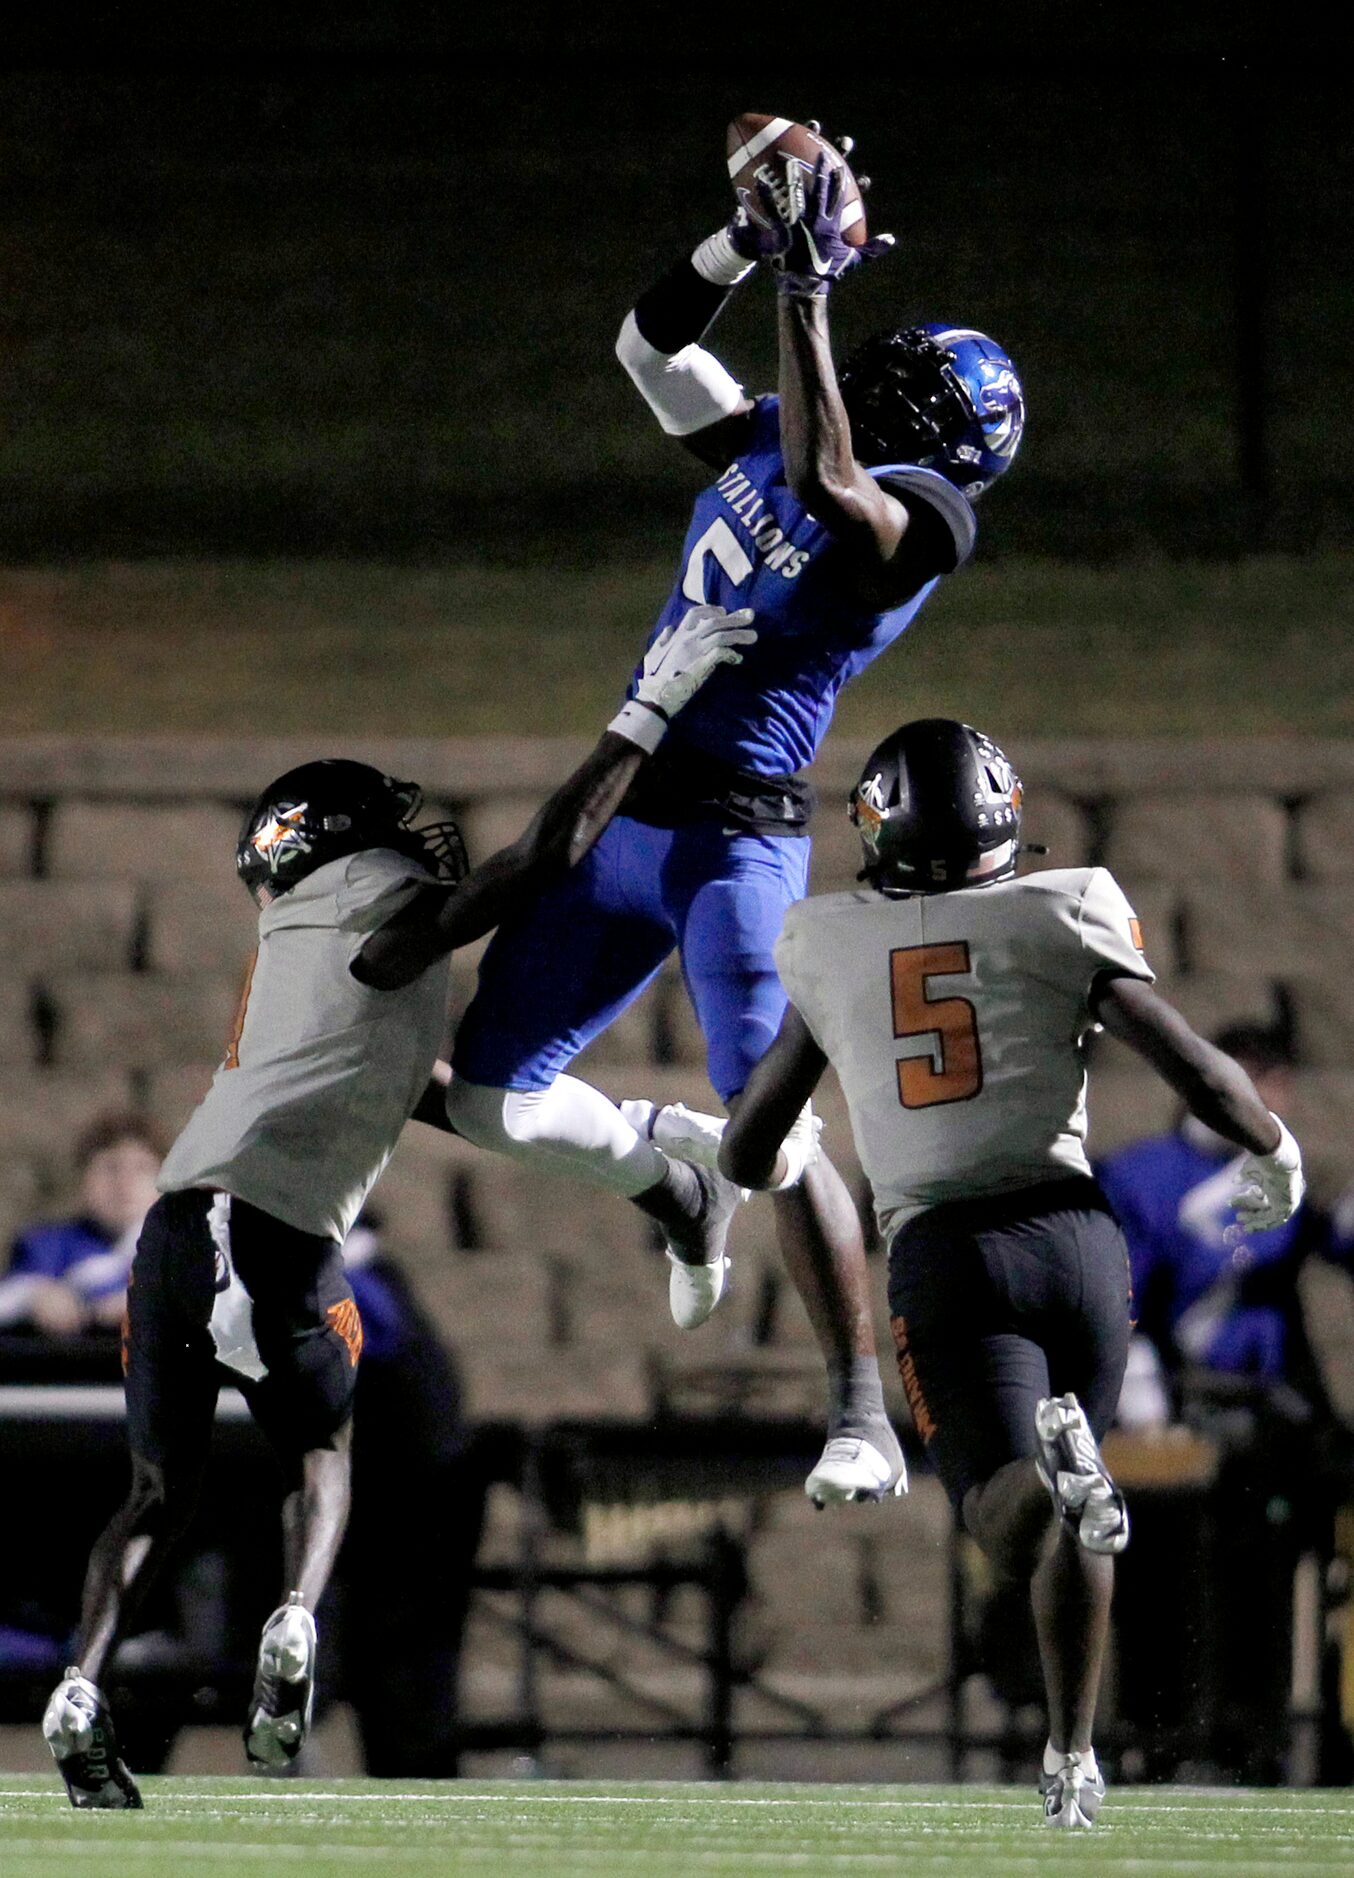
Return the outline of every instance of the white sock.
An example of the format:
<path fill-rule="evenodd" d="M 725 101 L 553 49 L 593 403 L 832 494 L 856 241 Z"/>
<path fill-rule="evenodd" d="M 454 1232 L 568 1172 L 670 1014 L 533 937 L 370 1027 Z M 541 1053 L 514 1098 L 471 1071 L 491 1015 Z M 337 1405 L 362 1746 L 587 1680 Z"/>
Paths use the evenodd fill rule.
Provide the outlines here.
<path fill-rule="evenodd" d="M 574 1077 L 559 1075 L 545 1090 L 517 1091 L 474 1084 L 453 1076 L 447 1099 L 448 1114 L 458 1133 L 476 1144 L 628 1197 L 644 1191 L 663 1178 L 667 1161 L 658 1148 L 642 1138 L 621 1113 L 600 1091 Z"/>
<path fill-rule="evenodd" d="M 1051 1776 L 1059 1771 L 1068 1757 L 1066 1753 L 1061 1753 L 1054 1748 L 1051 1743 L 1046 1744 L 1043 1755 L 1043 1770 L 1045 1774 Z M 1082 1767 L 1088 1778 L 1093 1780 L 1098 1777 L 1099 1770 L 1094 1748 L 1090 1747 L 1080 1752 L 1080 1756 Z"/>

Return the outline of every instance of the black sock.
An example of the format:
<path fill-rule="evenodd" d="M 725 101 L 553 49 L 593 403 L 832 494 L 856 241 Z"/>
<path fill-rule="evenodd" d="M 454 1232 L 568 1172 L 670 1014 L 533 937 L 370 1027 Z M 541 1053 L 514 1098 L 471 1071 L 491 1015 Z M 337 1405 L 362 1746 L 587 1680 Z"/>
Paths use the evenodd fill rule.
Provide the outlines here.
<path fill-rule="evenodd" d="M 844 1362 L 836 1361 L 828 1363 L 829 1409 L 829 1427 L 835 1430 L 844 1424 L 853 1429 L 863 1429 L 878 1418 L 887 1419 L 877 1361 L 874 1357 L 856 1355 Z"/>
<path fill-rule="evenodd" d="M 632 1203 L 666 1229 L 675 1230 L 690 1226 L 699 1219 L 705 1203 L 705 1191 L 694 1167 L 687 1162 L 664 1155 L 665 1169 L 663 1176 L 654 1185 L 631 1197 Z"/>

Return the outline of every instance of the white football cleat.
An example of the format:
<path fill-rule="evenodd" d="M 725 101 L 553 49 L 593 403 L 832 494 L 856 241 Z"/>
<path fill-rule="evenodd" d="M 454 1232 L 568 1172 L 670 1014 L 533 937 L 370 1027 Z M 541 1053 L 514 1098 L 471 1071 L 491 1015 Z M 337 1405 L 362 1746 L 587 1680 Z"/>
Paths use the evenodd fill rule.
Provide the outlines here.
<path fill-rule="evenodd" d="M 1083 1548 L 1093 1553 L 1112 1555 L 1121 1552 L 1129 1540 L 1129 1521 L 1124 1497 L 1109 1474 L 1083 1409 L 1073 1393 L 1061 1397 L 1041 1399 L 1036 1405 L 1035 1420 L 1040 1452 L 1036 1467 L 1062 1521 Z"/>
<path fill-rule="evenodd" d="M 889 1426 L 886 1436 L 882 1430 L 872 1430 L 881 1446 L 862 1435 L 843 1434 L 830 1437 L 820 1458 L 805 1482 L 805 1493 L 820 1510 L 830 1504 L 877 1502 L 906 1493 L 908 1484 L 905 1461 L 895 1433 Z"/>
<path fill-rule="evenodd" d="M 313 1617 L 294 1592 L 288 1602 L 273 1613 L 263 1628 L 252 1699 L 244 1733 L 247 1754 L 251 1764 L 271 1769 L 285 1768 L 296 1759 L 305 1740 L 313 1714 L 317 1633 Z"/>
<path fill-rule="evenodd" d="M 687 1330 L 697 1327 L 713 1313 L 724 1293 L 730 1262 L 727 1256 L 721 1255 L 712 1263 L 690 1264 L 681 1259 L 669 1248 L 666 1254 L 670 1264 L 669 1285 L 669 1300 L 671 1316 L 678 1327 Z"/>
<path fill-rule="evenodd" d="M 1054 1773 L 1042 1772 L 1040 1784 L 1044 1824 L 1065 1829 L 1084 1830 L 1093 1826 L 1105 1794 L 1105 1779 L 1096 1765 L 1093 1772 L 1087 1768 L 1080 1753 L 1072 1752 L 1062 1757 L 1060 1766 Z"/>
<path fill-rule="evenodd" d="M 143 1802 L 135 1782 L 118 1753 L 111 1717 L 101 1691 L 73 1666 L 54 1691 L 43 1714 L 42 1731 L 63 1778 L 70 1801 L 77 1809 L 142 1809 Z"/>
<path fill-rule="evenodd" d="M 679 1234 L 671 1228 L 666 1231 L 667 1255 L 670 1264 L 669 1299 L 672 1320 L 683 1330 L 696 1328 L 711 1315 L 725 1292 L 730 1262 L 724 1250 L 732 1217 L 744 1196 L 742 1190 L 716 1172 L 690 1162 L 703 1192 L 700 1216 Z"/>
<path fill-rule="evenodd" d="M 619 1102 L 620 1111 L 641 1136 L 672 1156 L 716 1170 L 719 1150 L 726 1123 L 723 1118 L 690 1109 L 681 1103 L 658 1106 L 645 1099 L 629 1099 Z"/>

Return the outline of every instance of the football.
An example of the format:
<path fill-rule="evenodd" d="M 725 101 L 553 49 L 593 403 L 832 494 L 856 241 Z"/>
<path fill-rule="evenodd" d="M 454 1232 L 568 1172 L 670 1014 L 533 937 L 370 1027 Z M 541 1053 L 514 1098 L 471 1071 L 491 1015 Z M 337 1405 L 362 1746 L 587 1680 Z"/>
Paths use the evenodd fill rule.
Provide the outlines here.
<path fill-rule="evenodd" d="M 851 170 L 839 151 L 816 131 L 786 118 L 756 113 L 742 113 L 728 125 L 726 143 L 729 175 L 739 204 L 754 221 L 765 224 L 766 218 L 757 193 L 757 180 L 779 181 L 784 165 L 772 161 L 792 156 L 804 167 L 806 185 L 821 155 L 825 153 L 833 165 L 845 172 L 844 208 L 841 225 L 842 235 L 852 246 L 862 245 L 868 236 L 862 196 Z"/>

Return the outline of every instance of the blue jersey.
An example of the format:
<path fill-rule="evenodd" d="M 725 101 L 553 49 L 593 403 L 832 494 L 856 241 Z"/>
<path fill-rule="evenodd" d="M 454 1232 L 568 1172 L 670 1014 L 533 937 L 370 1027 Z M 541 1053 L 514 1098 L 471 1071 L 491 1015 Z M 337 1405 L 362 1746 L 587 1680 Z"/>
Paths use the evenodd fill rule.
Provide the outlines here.
<path fill-rule="evenodd" d="M 36 1288 L 49 1281 L 61 1281 L 88 1304 L 115 1297 L 126 1289 L 136 1236 L 135 1229 L 116 1237 L 93 1219 L 79 1218 L 40 1223 L 28 1228 L 14 1242 L 8 1271 L 0 1280 L 0 1327 L 32 1321 L 32 1303 Z"/>
<path fill-rule="evenodd" d="M 1305 1205 L 1285 1224 L 1231 1243 L 1226 1236 L 1236 1219 L 1232 1204 L 1239 1184 L 1236 1150 L 1209 1151 L 1179 1131 L 1142 1140 L 1107 1158 L 1095 1171 L 1122 1225 L 1130 1252 L 1133 1286 L 1143 1330 L 1155 1340 L 1180 1344 L 1196 1362 L 1220 1371 L 1278 1379 L 1288 1376 L 1295 1326 L 1301 1325 L 1296 1280 L 1301 1260 L 1310 1252 L 1347 1265 L 1354 1249 L 1336 1240 L 1327 1221 Z"/>
<path fill-rule="evenodd" d="M 754 609 L 758 642 L 744 651 L 741 665 L 720 667 L 683 711 L 676 735 L 681 742 L 740 770 L 766 776 L 791 774 L 810 765 L 828 729 L 839 692 L 903 632 L 939 582 L 933 578 L 900 605 L 878 613 L 857 597 L 834 536 L 808 513 L 788 487 L 781 449 L 778 397 L 757 400 L 748 448 L 696 500 L 676 583 L 651 635 L 680 620 L 690 605 L 704 601 Z M 895 464 L 871 472 L 896 484 L 906 497 L 924 500 L 945 518 L 955 538 L 957 566 L 971 551 L 975 524 L 967 499 L 936 471 Z"/>

